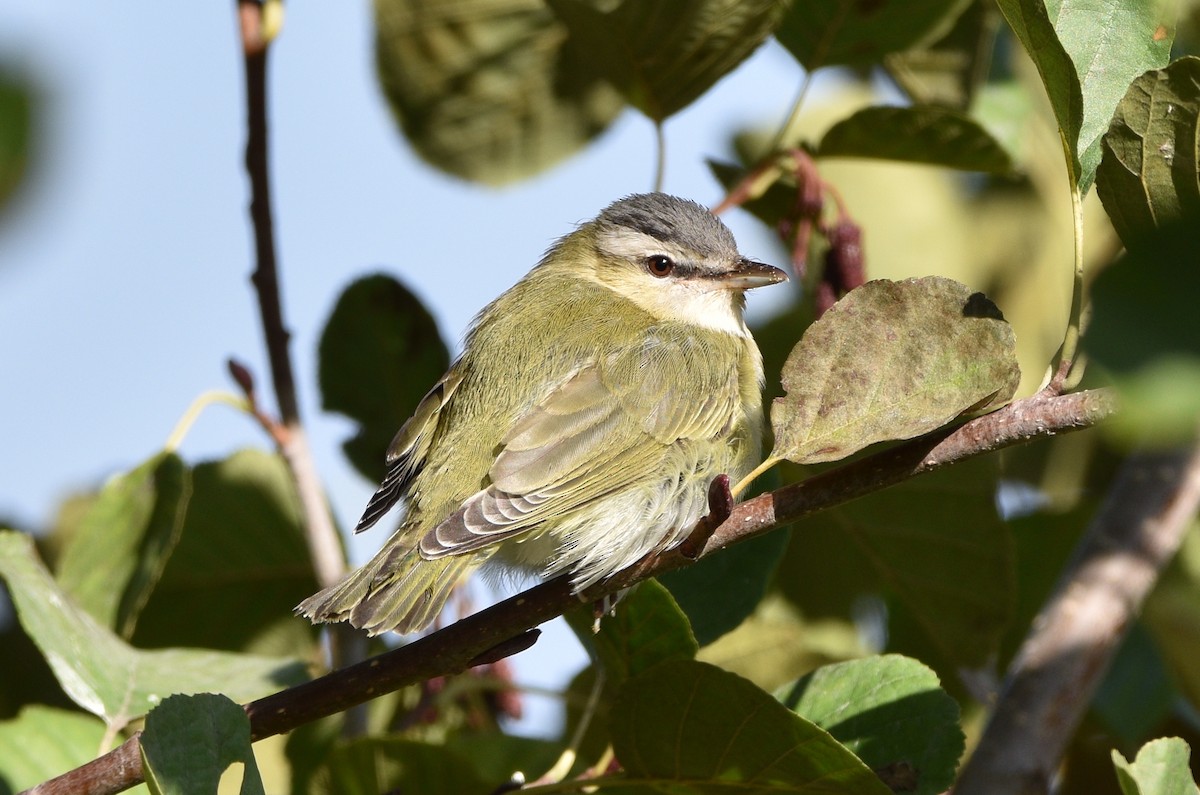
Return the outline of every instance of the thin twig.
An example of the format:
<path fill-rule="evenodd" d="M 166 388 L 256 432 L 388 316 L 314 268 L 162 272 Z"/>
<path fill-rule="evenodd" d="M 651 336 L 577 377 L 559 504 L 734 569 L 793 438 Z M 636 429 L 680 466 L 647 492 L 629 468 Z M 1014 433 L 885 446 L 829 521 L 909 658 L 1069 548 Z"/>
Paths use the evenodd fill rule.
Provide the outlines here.
<path fill-rule="evenodd" d="M 593 602 L 651 576 L 687 565 L 693 561 L 676 548 L 621 572 L 576 596 L 565 576 L 546 582 L 402 647 L 246 705 L 254 740 L 279 734 L 413 683 L 464 670 L 476 659 L 491 659 L 490 649 L 516 652 L 529 640 L 528 631 L 582 602 Z M 739 504 L 705 543 L 704 555 L 913 477 L 1001 448 L 1094 425 L 1113 414 L 1116 400 L 1103 389 L 1060 396 L 1041 393 L 969 422 L 956 429 L 939 431 Z M 111 795 L 143 781 L 136 735 L 115 751 L 29 791 L 38 795 Z"/>
<path fill-rule="evenodd" d="M 1200 445 L 1187 450 L 1133 455 L 1125 462 L 1106 500 L 1093 521 L 1010 668 L 1004 687 L 978 747 L 964 768 L 955 795 L 1048 792 L 1064 752 L 1113 657 L 1146 596 L 1178 548 L 1200 504 Z"/>

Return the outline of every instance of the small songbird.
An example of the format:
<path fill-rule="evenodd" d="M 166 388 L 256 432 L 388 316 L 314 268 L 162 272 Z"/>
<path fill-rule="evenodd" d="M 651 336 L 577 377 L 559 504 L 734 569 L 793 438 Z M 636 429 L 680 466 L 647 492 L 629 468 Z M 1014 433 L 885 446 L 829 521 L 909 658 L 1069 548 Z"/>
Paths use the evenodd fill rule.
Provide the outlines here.
<path fill-rule="evenodd" d="M 656 192 L 621 199 L 556 243 L 530 273 L 478 314 L 460 357 L 423 399 L 389 446 L 386 475 L 355 530 L 363 532 L 402 499 L 406 512 L 401 525 L 369 563 L 297 606 L 297 612 L 316 622 L 346 621 L 373 634 L 394 630 L 404 634 L 425 627 L 440 613 L 453 587 L 484 562 L 551 576 L 568 571 L 576 593 L 653 553 L 678 545 L 706 511 L 709 482 L 723 472 L 736 481 L 757 465 L 762 449 L 762 357 L 743 320 L 744 291 L 786 280 L 784 272 L 741 256 L 728 228 L 699 204 Z"/>

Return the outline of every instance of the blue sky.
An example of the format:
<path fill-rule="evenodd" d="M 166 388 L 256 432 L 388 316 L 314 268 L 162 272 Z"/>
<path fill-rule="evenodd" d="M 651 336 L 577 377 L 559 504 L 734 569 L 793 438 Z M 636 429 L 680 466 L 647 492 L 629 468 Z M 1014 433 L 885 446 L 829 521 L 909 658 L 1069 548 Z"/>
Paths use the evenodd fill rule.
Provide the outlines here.
<path fill-rule="evenodd" d="M 0 360 L 5 376 L 0 406 L 4 469 L 0 474 L 0 515 L 32 528 L 49 523 L 60 500 L 148 457 L 161 447 L 189 402 L 207 389 L 231 389 L 223 363 L 233 355 L 257 373 L 266 406 L 274 406 L 252 289 L 246 181 L 241 163 L 244 134 L 242 79 L 233 4 L 179 4 L 134 0 L 113 4 L 19 0 L 0 5 L 0 66 L 24 68 L 38 80 L 43 93 L 33 177 L 0 223 Z M 617 197 L 651 187 L 654 131 L 647 120 L 630 110 L 594 146 L 549 173 L 508 189 L 483 189 L 440 174 L 418 160 L 396 130 L 373 76 L 369 3 L 293 3 L 271 61 L 272 172 L 284 298 L 304 415 L 338 520 L 352 526 L 373 489 L 341 457 L 339 446 L 350 430 L 345 420 L 321 413 L 315 385 L 315 341 L 341 287 L 359 275 L 383 269 L 396 274 L 428 304 L 449 343 L 456 347 L 473 314 L 527 271 L 552 241 Z M 728 133 L 748 124 L 777 124 L 800 80 L 800 69 L 778 46 L 768 45 L 693 107 L 668 123 L 667 190 L 711 205 L 721 195 L 702 159 L 724 153 Z M 195 462 L 270 443 L 250 420 L 220 406 L 205 413 L 180 450 Z M 555 682 L 559 655 L 582 662 L 570 645 L 552 641 L 521 657 L 523 680 Z M 767 231 L 739 212 L 727 218 L 746 254 L 767 260 L 779 259 Z M 351 556 L 361 563 L 384 536 L 356 538 Z M 767 304 L 755 294 L 751 310 Z"/>

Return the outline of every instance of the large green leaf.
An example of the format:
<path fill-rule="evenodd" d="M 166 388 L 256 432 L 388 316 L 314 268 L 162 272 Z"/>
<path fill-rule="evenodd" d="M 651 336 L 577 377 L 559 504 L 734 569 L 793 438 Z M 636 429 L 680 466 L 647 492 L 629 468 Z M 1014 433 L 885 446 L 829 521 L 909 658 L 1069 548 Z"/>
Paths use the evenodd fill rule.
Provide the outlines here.
<path fill-rule="evenodd" d="M 304 680 L 304 666 L 294 661 L 192 649 L 140 650 L 131 647 L 69 601 L 37 557 L 29 536 L 0 530 L 0 574 L 5 580 L 23 627 L 39 647 L 65 691 L 79 706 L 103 718 L 113 729 L 124 727 L 130 720 L 149 711 L 169 695 L 176 693 L 221 692 L 238 701 L 247 701 Z"/>
<path fill-rule="evenodd" d="M 383 273 L 358 279 L 343 291 L 322 333 L 319 348 L 319 377 L 323 409 L 342 413 L 359 424 L 358 432 L 342 445 L 353 465 L 372 482 L 380 482 L 385 472 L 387 450 L 393 437 L 424 395 L 449 367 L 449 353 L 439 334 L 436 322 L 419 299 L 397 280 Z"/>
<path fill-rule="evenodd" d="M 376 53 L 382 87 L 404 133 L 420 156 L 441 170 L 470 180 L 497 185 L 532 176 L 580 149 L 608 126 L 624 105 L 618 93 L 603 80 L 570 40 L 565 28 L 541 0 L 375 0 Z"/>
<path fill-rule="evenodd" d="M 1013 165 L 1008 154 L 986 129 L 965 114 L 942 107 L 927 105 L 903 107 L 867 107 L 835 124 L 825 133 L 818 150 L 820 157 L 855 157 L 884 159 L 944 166 L 964 170 L 1006 174 L 1012 171 Z"/>
<path fill-rule="evenodd" d="M 785 363 L 782 379 L 787 395 L 774 401 L 770 413 L 776 441 L 771 457 L 807 464 L 841 459 L 877 441 L 911 438 L 936 429 L 967 412 L 1002 404 L 1011 398 L 1019 380 L 1012 329 L 989 300 L 961 284 L 941 276 L 901 281 L 874 280 L 852 291 L 809 327 Z"/>
<path fill-rule="evenodd" d="M 469 760 L 446 748 L 395 737 L 365 737 L 341 744 L 331 752 L 318 776 L 319 791 L 339 795 L 372 795 L 390 792 L 433 793 L 460 793 L 464 795 L 487 795 L 503 782 L 482 780 Z"/>
<path fill-rule="evenodd" d="M 264 789 L 251 745 L 251 734 L 248 716 L 238 704 L 225 697 L 209 693 L 190 696 L 171 695 L 147 715 L 140 741 L 146 783 L 153 795 L 206 795 L 216 792 L 223 772 L 234 763 L 243 763 L 242 779 L 239 791 L 242 795 L 263 795 Z"/>
<path fill-rule="evenodd" d="M 63 549 L 57 575 L 60 586 L 77 605 L 86 610 L 99 622 L 126 638 L 131 636 L 139 613 L 157 582 L 180 535 L 191 488 L 191 473 L 176 454 L 163 452 L 153 457 L 133 471 L 118 476 L 104 486 Z"/>
<path fill-rule="evenodd" d="M 31 705 L 24 708 L 15 719 L 0 722 L 0 794 L 19 792 L 73 769 L 93 759 L 102 747 L 105 734 L 105 725 L 89 715 L 40 705 Z"/>
<path fill-rule="evenodd" d="M 999 15 L 992 0 L 973 0 L 958 18 L 948 33 L 928 46 L 889 54 L 883 58 L 884 68 L 916 104 L 935 104 L 963 111 L 967 110 L 987 77 Z"/>
<path fill-rule="evenodd" d="M 897 790 L 927 795 L 944 792 L 953 781 L 957 763 L 965 747 L 965 737 L 959 725 L 959 706 L 942 688 L 936 673 L 919 662 L 899 655 L 886 655 L 826 665 L 778 692 L 781 701 L 795 713 L 819 725 L 881 775 L 899 780 L 915 780 L 915 786 Z"/>
<path fill-rule="evenodd" d="M 0 210 L 23 181 L 28 169 L 33 139 L 33 115 L 35 96 L 29 82 L 19 76 L 0 72 Z"/>
<path fill-rule="evenodd" d="M 142 647 L 189 646 L 234 650 L 251 650 L 260 654 L 304 656 L 309 651 L 312 635 L 311 625 L 294 617 L 291 608 L 317 588 L 299 517 L 299 504 L 291 478 L 281 457 L 256 450 L 243 450 L 221 461 L 201 463 L 193 469 L 193 490 L 181 538 L 140 617 L 132 640 Z"/>
<path fill-rule="evenodd" d="M 595 0 L 547 0 L 593 68 L 621 90 L 628 102 L 659 123 L 690 104 L 752 53 L 773 31 L 792 0 L 617 0 L 608 3 Z"/>
<path fill-rule="evenodd" d="M 680 661 L 664 663 L 626 682 L 613 705 L 611 716 L 613 748 L 627 776 L 638 784 L 673 793 L 851 793 L 855 795 L 887 795 L 890 791 L 865 764 L 820 728 L 794 714 L 768 694 L 742 678 L 701 662 Z"/>
<path fill-rule="evenodd" d="M 1131 764 L 1117 749 L 1111 752 L 1119 784 L 1124 795 L 1195 795 L 1197 788 L 1189 769 L 1190 749 L 1185 741 L 1176 737 L 1157 739 L 1145 744 L 1139 751 L 1135 760 Z"/>
<path fill-rule="evenodd" d="M 1147 72 L 1136 79 L 1128 88 L 1103 139 L 1103 156 L 1097 175 L 1097 192 L 1126 247 L 1135 247 L 1152 230 L 1166 223 L 1189 215 L 1200 216 L 1200 166 L 1197 162 L 1197 153 L 1200 149 L 1200 58 L 1185 57 L 1162 69 Z"/>
<path fill-rule="evenodd" d="M 868 3 L 857 0 L 798 0 L 785 16 L 776 33 L 778 40 L 810 71 L 824 66 L 839 65 L 875 65 L 886 55 L 932 42 L 948 31 L 970 0 L 874 0 Z"/>

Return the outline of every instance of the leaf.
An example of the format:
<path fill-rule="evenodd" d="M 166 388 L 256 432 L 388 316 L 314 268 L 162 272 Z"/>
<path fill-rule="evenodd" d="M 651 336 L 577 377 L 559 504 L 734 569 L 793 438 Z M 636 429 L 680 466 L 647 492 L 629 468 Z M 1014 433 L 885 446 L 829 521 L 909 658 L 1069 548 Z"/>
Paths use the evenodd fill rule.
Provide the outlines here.
<path fill-rule="evenodd" d="M 1200 166 L 1197 162 L 1197 153 L 1200 149 L 1200 58 L 1184 57 L 1163 69 L 1146 72 L 1132 83 L 1118 106 L 1108 131 L 1103 138 L 1103 156 L 1097 175 L 1097 193 L 1122 240 L 1128 248 L 1136 248 L 1151 230 L 1188 215 L 1200 216 Z"/>
<path fill-rule="evenodd" d="M 894 282 L 879 279 L 856 288 L 808 328 L 783 367 L 782 380 L 786 395 L 773 401 L 771 415 L 776 445 L 771 457 L 806 464 L 841 459 L 875 442 L 916 437 L 944 425 L 965 413 L 1008 401 L 1019 381 L 1012 331 L 990 300 L 955 281 L 937 276 Z"/>
<path fill-rule="evenodd" d="M 1167 444 L 1190 441 L 1200 416 L 1200 326 L 1195 322 L 1194 296 L 1200 293 L 1200 250 L 1196 245 L 1194 218 L 1165 225 L 1099 275 L 1092 287 L 1093 318 L 1084 341 L 1088 354 L 1109 370 L 1122 401 L 1122 411 L 1104 428 L 1120 440 Z"/>
<path fill-rule="evenodd" d="M 376 56 L 383 91 L 406 137 L 423 159 L 441 170 L 466 179 L 491 185 L 505 184 L 537 174 L 574 153 L 607 128 L 624 106 L 618 93 L 604 82 L 567 36 L 567 30 L 539 0 L 375 0 Z"/>
<path fill-rule="evenodd" d="M 67 599 L 38 559 L 29 536 L 0 530 L 0 575 L 5 579 L 21 624 L 43 653 L 63 689 L 79 706 L 103 718 L 112 729 L 119 729 L 173 693 L 220 691 L 239 701 L 247 701 L 304 680 L 304 667 L 298 662 L 200 650 L 180 649 L 145 651 L 132 648 Z"/>
<path fill-rule="evenodd" d="M 794 3 L 776 33 L 777 40 L 809 71 L 832 65 L 875 65 L 887 54 L 919 46 L 934 41 L 946 32 L 970 0 L 875 0 L 871 2 L 856 0 L 803 0 Z"/>
<path fill-rule="evenodd" d="M 494 791 L 498 781 L 486 782 L 479 777 L 469 760 L 443 747 L 415 742 L 397 737 L 364 737 L 340 744 L 330 753 L 323 770 L 318 775 L 319 791 L 339 795 L 369 795 L 390 792 L 435 793 L 459 793 L 463 795 L 485 795 Z"/>
<path fill-rule="evenodd" d="M 1141 620 L 1134 622 L 1119 647 L 1090 702 L 1089 709 L 1122 744 L 1131 746 L 1149 735 L 1169 717 L 1178 701 L 1180 694 L 1173 685 L 1163 657 Z"/>
<path fill-rule="evenodd" d="M 883 60 L 883 67 L 915 104 L 935 104 L 963 111 L 967 110 L 987 77 L 999 15 L 993 4 L 986 0 L 974 0 L 967 7 L 947 34 L 926 47 L 887 54 Z"/>
<path fill-rule="evenodd" d="M 36 96 L 28 80 L 18 75 L 0 72 L 0 210 L 2 210 L 24 180 L 33 147 L 33 118 Z"/>
<path fill-rule="evenodd" d="M 704 557 L 692 565 L 661 575 L 658 579 L 670 592 L 686 616 L 699 646 L 706 646 L 740 625 L 745 618 L 752 614 L 765 593 L 788 541 L 787 532 L 772 532 Z"/>
<path fill-rule="evenodd" d="M 790 712 L 773 698 L 744 679 L 706 664 L 692 661 L 666 662 L 627 682 L 613 703 L 611 720 L 614 750 L 627 775 L 638 783 L 671 792 L 712 793 L 736 791 L 744 793 L 853 793 L 857 795 L 887 795 L 889 791 L 861 761 L 818 727 Z"/>
<path fill-rule="evenodd" d="M 93 759 L 104 740 L 105 726 L 90 715 L 39 705 L 25 706 L 15 719 L 0 722 L 0 792 L 20 792 L 75 768 Z"/>
<path fill-rule="evenodd" d="M 216 792 L 223 772 L 233 763 L 241 762 L 244 766 L 240 795 L 263 795 L 264 789 L 251 745 L 250 720 L 240 705 L 225 697 L 208 693 L 191 696 L 170 696 L 148 714 L 140 740 L 146 782 L 153 795 L 206 795 Z"/>
<path fill-rule="evenodd" d="M 628 102 L 659 123 L 693 102 L 756 50 L 775 29 L 791 0 L 675 0 L 671 2 L 643 0 L 549 0 L 548 4 L 568 30 L 589 64 L 620 90 Z"/>
<path fill-rule="evenodd" d="M 1174 35 L 1173 4 L 1166 0 L 1066 0 L 999 0 L 1000 8 L 1037 66 L 1070 152 L 1072 181 L 1083 194 L 1089 189 L 1101 159 L 1101 138 L 1130 82 L 1143 71 L 1167 65 Z"/>
<path fill-rule="evenodd" d="M 1197 789 L 1189 768 L 1190 750 L 1187 743 L 1178 737 L 1154 739 L 1141 747 L 1134 762 L 1129 763 L 1120 752 L 1114 749 L 1111 753 L 1119 784 L 1124 795 L 1195 795 Z"/>
<path fill-rule="evenodd" d="M 652 579 L 639 585 L 618 603 L 614 614 L 601 617 L 599 632 L 593 633 L 592 606 L 584 606 L 568 614 L 568 621 L 583 645 L 594 649 L 605 674 L 616 685 L 663 661 L 693 658 L 698 648 L 687 619 L 667 589 Z"/>
<path fill-rule="evenodd" d="M 819 157 L 864 157 L 930 164 L 972 171 L 1006 174 L 1012 171 L 1013 165 L 1009 156 L 995 139 L 973 119 L 957 111 L 935 105 L 901 107 L 868 107 L 835 124 L 826 132 L 818 150 Z"/>
<path fill-rule="evenodd" d="M 191 490 L 191 473 L 176 454 L 164 452 L 156 455 L 131 472 L 123 474 L 106 484 L 88 510 L 63 550 L 57 577 L 60 587 L 76 604 L 89 612 L 96 620 L 124 637 L 131 636 L 138 616 L 153 590 L 182 531 L 182 524 Z"/>
<path fill-rule="evenodd" d="M 408 419 L 423 396 L 449 368 L 449 354 L 434 320 L 420 300 L 397 280 L 383 273 L 358 279 L 343 291 L 323 330 L 319 345 L 319 380 L 324 410 L 342 413 L 359 424 L 358 432 L 342 444 L 349 460 L 369 480 L 377 484 L 385 474 L 387 449 L 399 428 Z"/>
<path fill-rule="evenodd" d="M 936 674 L 918 661 L 898 655 L 883 655 L 824 666 L 779 692 L 780 701 L 796 713 L 824 729 L 877 772 L 890 771 L 894 776 L 915 779 L 916 787 L 905 787 L 902 791 L 930 795 L 945 791 L 953 781 L 957 763 L 965 748 L 965 736 L 959 726 L 959 705 L 943 690 Z"/>
<path fill-rule="evenodd" d="M 138 646 L 198 646 L 282 656 L 308 655 L 314 632 L 307 622 L 295 620 L 291 608 L 317 588 L 299 516 L 299 501 L 290 475 L 281 457 L 256 450 L 242 450 L 221 461 L 201 463 L 193 468 L 193 490 L 180 540 L 139 619 L 132 641 Z"/>

